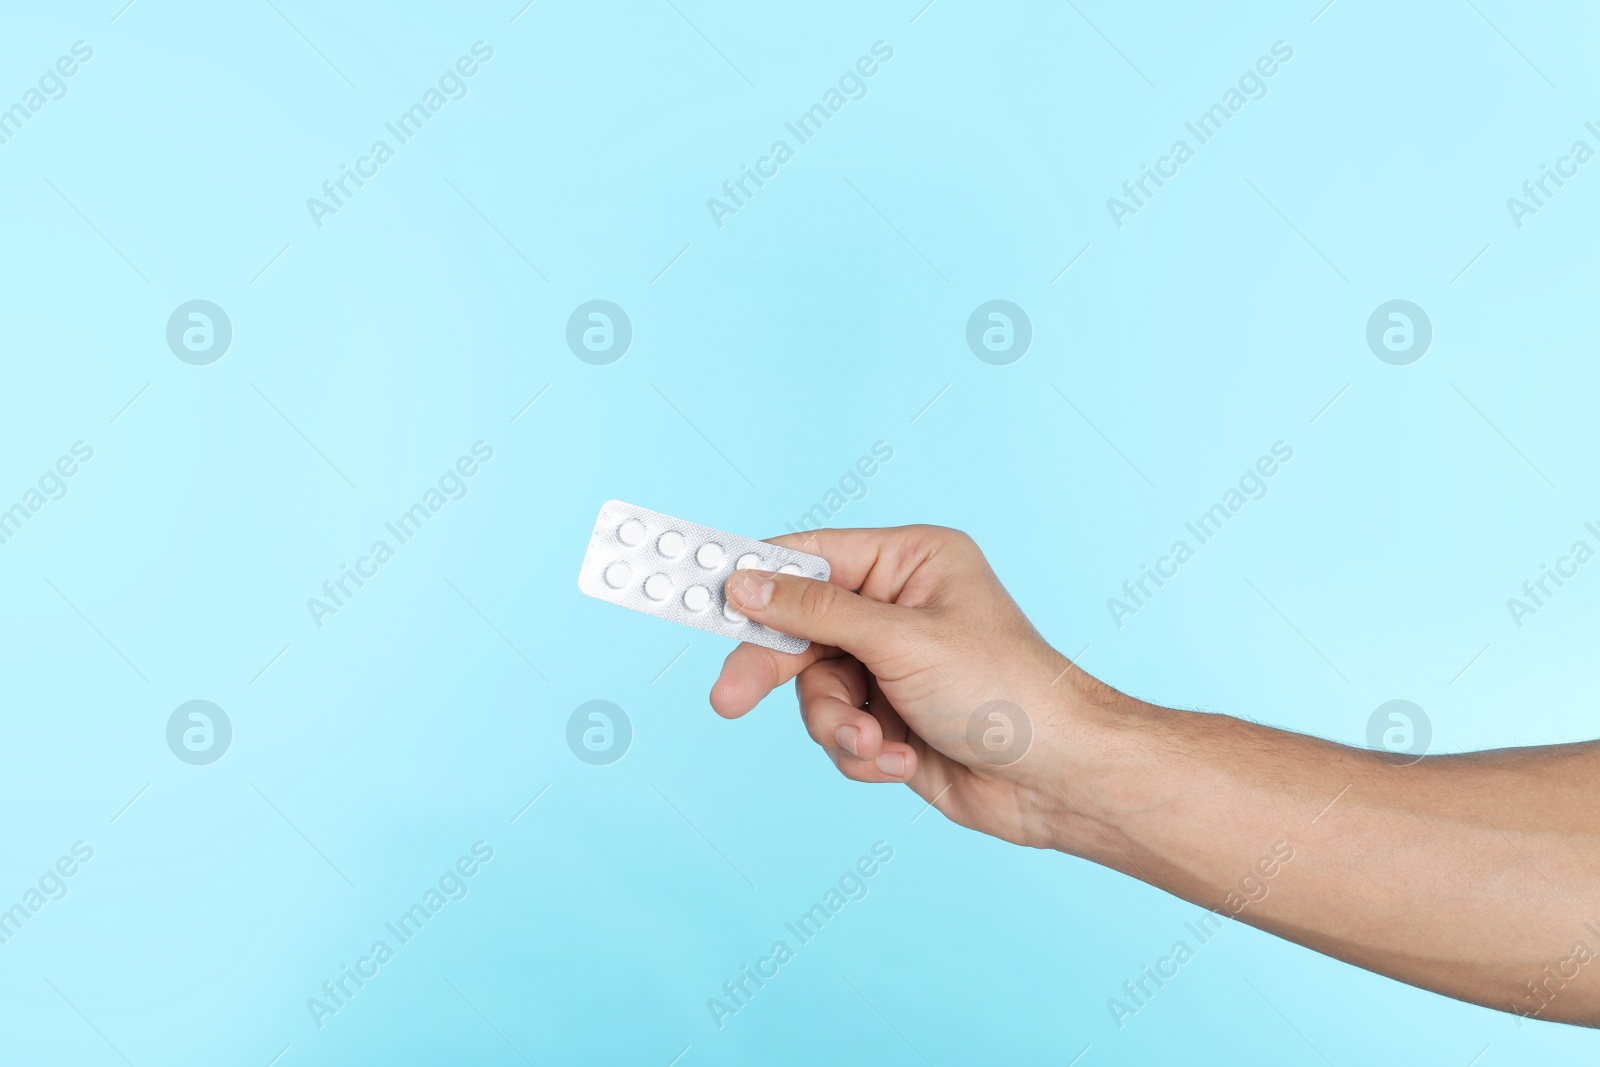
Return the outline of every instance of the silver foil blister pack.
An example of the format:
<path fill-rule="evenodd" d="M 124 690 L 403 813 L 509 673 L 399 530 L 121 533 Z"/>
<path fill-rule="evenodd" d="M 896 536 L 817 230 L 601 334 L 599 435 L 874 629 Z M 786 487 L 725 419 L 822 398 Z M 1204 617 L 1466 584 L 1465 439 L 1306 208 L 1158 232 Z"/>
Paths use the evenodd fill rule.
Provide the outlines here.
<path fill-rule="evenodd" d="M 775 631 L 734 612 L 725 600 L 724 584 L 736 569 L 753 569 L 795 574 L 827 581 L 831 568 L 825 558 L 691 523 L 613 499 L 601 507 L 579 575 L 579 589 L 591 597 L 696 628 L 787 653 L 803 652 L 811 642 Z"/>

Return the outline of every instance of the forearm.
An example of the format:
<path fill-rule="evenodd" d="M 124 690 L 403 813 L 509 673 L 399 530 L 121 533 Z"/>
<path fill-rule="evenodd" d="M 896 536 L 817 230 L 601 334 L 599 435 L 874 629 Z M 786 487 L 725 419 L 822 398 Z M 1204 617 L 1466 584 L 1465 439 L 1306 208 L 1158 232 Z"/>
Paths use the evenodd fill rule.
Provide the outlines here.
<path fill-rule="evenodd" d="M 780 573 L 740 571 L 726 585 L 729 602 L 754 621 L 813 642 L 804 655 L 780 657 L 746 644 L 730 656 L 712 699 L 723 715 L 742 715 L 777 684 L 795 677 L 807 730 L 842 773 L 862 782 L 903 781 L 956 822 L 1006 840 L 1073 853 L 1139 877 L 1197 904 L 1393 978 L 1503 1010 L 1600 1026 L 1600 743 L 1433 758 L 1402 767 L 1374 753 L 1227 718 L 1152 707 L 1102 685 L 1051 648 L 1019 611 L 969 537 L 934 526 L 888 531 L 816 531 L 791 540 L 831 561 L 829 584 Z"/>
<path fill-rule="evenodd" d="M 1061 778 L 1060 847 L 1151 882 L 1181 897 L 1339 958 L 1410 983 L 1496 1008 L 1572 1022 L 1600 1025 L 1600 962 L 1587 966 L 1600 947 L 1600 806 L 1594 795 L 1600 745 L 1588 744 L 1428 758 L 1399 767 L 1382 755 L 1215 715 L 1166 710 L 1125 700 L 1090 704 L 1076 739 Z"/>

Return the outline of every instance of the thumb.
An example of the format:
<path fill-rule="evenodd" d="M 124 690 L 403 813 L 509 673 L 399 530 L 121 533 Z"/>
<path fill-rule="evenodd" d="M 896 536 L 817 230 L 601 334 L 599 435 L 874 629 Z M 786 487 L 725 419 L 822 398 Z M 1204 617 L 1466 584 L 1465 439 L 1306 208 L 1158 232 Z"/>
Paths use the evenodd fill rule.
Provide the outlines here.
<path fill-rule="evenodd" d="M 749 618 L 782 633 L 841 649 L 868 663 L 885 658 L 893 649 L 907 645 L 905 609 L 871 600 L 835 584 L 794 575 L 757 570 L 738 570 L 726 581 L 725 592 L 731 606 Z"/>

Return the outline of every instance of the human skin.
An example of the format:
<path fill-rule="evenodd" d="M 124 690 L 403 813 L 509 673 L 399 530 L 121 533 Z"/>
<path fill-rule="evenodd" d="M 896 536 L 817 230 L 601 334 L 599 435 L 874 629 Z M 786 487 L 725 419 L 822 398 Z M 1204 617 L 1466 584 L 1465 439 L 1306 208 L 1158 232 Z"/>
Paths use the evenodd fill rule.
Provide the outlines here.
<path fill-rule="evenodd" d="M 714 709 L 728 719 L 744 715 L 775 688 L 794 678 L 807 731 L 846 777 L 868 783 L 904 783 L 958 824 L 1020 845 L 1058 850 L 1113 868 L 1206 908 L 1221 910 L 1278 842 L 1288 842 L 1293 861 L 1274 866 L 1270 893 L 1237 910 L 1239 920 L 1352 964 L 1452 997 L 1541 1019 L 1600 1026 L 1600 912 L 1600 741 L 1429 757 L 1402 766 L 1390 756 L 1219 715 L 1163 708 L 1132 698 L 1087 675 L 1047 643 L 1012 601 L 973 540 L 956 530 L 916 525 L 892 529 L 824 530 L 772 539 L 775 543 L 825 556 L 833 568 L 830 582 L 760 571 L 737 571 L 725 585 L 729 602 L 751 619 L 813 643 L 797 656 L 743 643 L 730 654 L 709 696 Z M 995 707 L 1009 709 L 1013 744 L 1032 729 L 1024 752 L 1002 749 L 1001 763 L 970 739 Z"/>

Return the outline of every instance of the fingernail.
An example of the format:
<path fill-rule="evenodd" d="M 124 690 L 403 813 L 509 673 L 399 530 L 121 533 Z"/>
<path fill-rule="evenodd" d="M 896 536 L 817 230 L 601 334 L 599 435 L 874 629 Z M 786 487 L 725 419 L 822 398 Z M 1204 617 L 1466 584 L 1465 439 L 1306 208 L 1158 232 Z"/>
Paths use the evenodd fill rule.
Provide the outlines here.
<path fill-rule="evenodd" d="M 906 758 L 904 754 L 899 752 L 882 753 L 876 760 L 876 766 L 882 773 L 895 778 L 904 778 L 906 773 Z"/>
<path fill-rule="evenodd" d="M 843 725 L 836 730 L 836 739 L 840 747 L 859 759 L 858 742 L 860 730 L 856 727 L 851 725 Z"/>
<path fill-rule="evenodd" d="M 740 608 L 759 609 L 764 608 L 771 600 L 775 588 L 772 579 L 758 571 L 737 571 L 731 584 L 731 590 Z"/>

